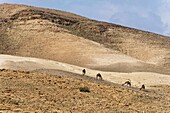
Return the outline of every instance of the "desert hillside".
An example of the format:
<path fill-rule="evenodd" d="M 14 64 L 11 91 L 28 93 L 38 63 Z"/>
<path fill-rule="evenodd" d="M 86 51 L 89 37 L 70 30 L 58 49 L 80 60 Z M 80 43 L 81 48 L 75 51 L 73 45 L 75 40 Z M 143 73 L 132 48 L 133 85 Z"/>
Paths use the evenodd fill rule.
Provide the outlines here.
<path fill-rule="evenodd" d="M 56 72 L 58 72 L 58 70 L 70 73 L 81 74 L 82 76 L 82 69 L 83 71 L 84 67 L 77 66 L 65 63 L 50 60 L 35 58 L 25 57 L 21 57 L 9 55 L 0 55 L 0 69 L 4 69 L 21 70 L 33 72 L 47 73 L 48 74 L 56 75 Z M 124 69 L 125 68 L 120 67 L 119 71 L 123 70 L 122 71 L 122 72 L 112 72 L 102 71 L 86 68 L 86 76 L 92 77 L 95 78 L 97 73 L 101 73 L 102 76 L 105 81 L 109 81 L 115 83 L 121 84 L 125 82 L 127 80 L 131 80 L 132 84 L 132 86 L 140 87 L 143 83 L 144 84 L 148 87 L 155 85 L 170 85 L 170 77 L 168 73 L 162 72 L 163 74 L 150 72 L 134 72 L 122 73 Z"/>
<path fill-rule="evenodd" d="M 98 113 L 105 113 L 126 112 L 130 113 L 139 112 L 155 113 L 170 112 L 170 37 L 163 36 L 161 35 L 113 24 L 89 19 L 72 13 L 62 11 L 15 4 L 0 4 L 0 112 L 7 113 L 12 113 L 17 112 L 22 113 L 26 112 L 63 113 L 87 113 L 91 112 Z M 131 82 L 131 87 L 121 85 L 126 81 Z M 96 79 L 96 73 L 100 73 L 103 79 L 101 80 Z M 147 89 L 141 90 L 138 89 L 144 84 Z M 81 74 L 83 69 L 87 69 L 85 75 Z"/>
<path fill-rule="evenodd" d="M 127 89 L 124 87 L 118 87 L 102 81 L 98 80 L 96 81 L 95 79 L 91 81 L 87 78 L 82 77 L 78 79 L 73 76 L 71 77 L 65 76 L 65 73 L 58 72 L 56 76 L 38 73 L 33 73 L 25 71 L 20 71 L 4 70 L 4 69 L 0 71 L 0 112 L 6 113 L 13 112 L 42 112 L 51 113 L 58 112 L 56 113 L 71 112 L 77 112 L 75 113 L 84 112 L 103 112 L 105 113 L 124 112 L 170 112 L 170 91 L 169 93 L 170 87 L 168 86 L 152 86 L 156 90 L 148 89 L 145 91 L 139 91 L 139 89 L 135 90 L 131 89 Z M 84 87 L 87 87 L 86 90 L 83 90 Z"/>
<path fill-rule="evenodd" d="M 29 6 L 19 5 L 5 4 L 1 4 L 0 7 L 0 52 L 3 54 L 8 54 L 12 55 L 34 57 L 48 59 L 62 62 L 75 65 L 89 68 L 94 69 L 106 71 L 131 72 L 139 72 L 144 71 L 153 72 L 157 72 L 157 70 L 162 70 L 158 73 L 169 72 L 170 66 L 170 38 L 156 34 L 138 30 L 117 25 L 108 23 L 91 20 L 77 15 L 61 11 L 33 7 Z M 119 70 L 121 66 L 123 69 Z"/>

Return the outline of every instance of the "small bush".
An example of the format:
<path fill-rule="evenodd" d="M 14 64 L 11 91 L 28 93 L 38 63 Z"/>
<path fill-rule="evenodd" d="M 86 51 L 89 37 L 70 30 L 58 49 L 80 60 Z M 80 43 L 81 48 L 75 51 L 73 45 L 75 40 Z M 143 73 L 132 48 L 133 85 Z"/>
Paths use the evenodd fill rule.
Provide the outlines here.
<path fill-rule="evenodd" d="M 0 51 L 0 54 L 4 54 L 4 52 L 2 51 Z"/>
<path fill-rule="evenodd" d="M 81 87 L 79 88 L 80 92 L 90 92 L 90 89 L 87 87 Z"/>

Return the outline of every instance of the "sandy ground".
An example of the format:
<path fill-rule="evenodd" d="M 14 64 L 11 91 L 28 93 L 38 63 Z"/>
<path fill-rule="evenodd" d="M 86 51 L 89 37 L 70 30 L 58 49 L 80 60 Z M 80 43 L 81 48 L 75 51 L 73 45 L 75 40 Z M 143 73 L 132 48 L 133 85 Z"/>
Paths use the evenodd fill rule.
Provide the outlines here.
<path fill-rule="evenodd" d="M 107 48 L 102 44 L 86 39 L 83 37 L 78 36 L 71 34 L 68 30 L 55 26 L 55 24 L 50 22 L 46 20 L 42 20 L 36 19 L 34 20 L 30 20 L 18 22 L 18 21 L 13 24 L 13 28 L 8 32 L 11 39 L 15 38 L 12 36 L 15 36 L 16 43 L 19 43 L 17 49 L 13 50 L 12 49 L 10 54 L 15 55 L 22 56 L 33 57 L 52 60 L 66 63 L 78 66 L 90 68 L 97 67 L 108 66 L 108 67 L 114 63 L 118 63 L 123 62 L 128 63 L 132 65 L 139 65 L 143 62 L 137 59 L 121 53 L 115 50 Z M 108 68 L 107 70 L 111 71 L 115 69 Z"/>
<path fill-rule="evenodd" d="M 122 53 L 117 51 L 118 50 L 106 48 L 108 46 L 83 38 L 85 37 L 78 36 L 71 34 L 69 30 L 62 28 L 47 20 L 37 19 L 32 20 L 22 21 L 15 21 L 12 26 L 7 33 L 11 43 L 7 44 L 11 46 L 9 51 L 8 49 L 8 54 L 13 55 L 39 58 L 52 60 L 61 62 L 82 67 L 84 67 L 96 70 L 116 72 L 145 72 L 147 69 L 147 72 L 154 72 L 159 73 L 166 72 L 166 70 L 160 71 L 160 67 L 155 69 L 155 63 L 160 59 L 153 60 L 149 62 L 136 59 L 136 57 L 131 57 Z M 139 46 L 133 46 L 136 52 L 130 51 L 134 54 L 139 51 L 143 51 L 144 50 L 137 47 Z M 144 52 L 141 56 L 143 60 L 149 54 Z M 130 48 L 127 44 L 122 46 L 126 48 Z M 133 45 L 137 42 L 135 41 L 129 45 Z M 141 47 L 146 46 L 145 44 Z M 170 70 L 169 72 L 168 74 L 170 74 Z M 158 53 L 161 54 L 163 53 Z M 163 73 L 166 74 L 168 73 Z"/>
<path fill-rule="evenodd" d="M 0 55 L 0 66 L 1 70 L 2 68 L 18 70 L 22 70 L 31 71 L 41 69 L 52 69 L 61 70 L 74 73 L 81 74 L 82 74 L 82 69 L 84 69 L 83 67 L 79 67 L 77 66 L 59 62 L 48 60 L 33 58 L 26 57 L 22 57 L 6 55 Z M 170 85 L 170 75 L 161 74 L 149 72 L 140 72 L 126 73 L 108 72 L 101 71 L 85 68 L 87 71 L 86 75 L 88 76 L 95 77 L 97 73 L 101 73 L 104 79 L 105 80 L 120 84 L 125 82 L 127 80 L 131 80 L 133 86 L 138 87 L 139 87 L 143 84 L 145 84 L 147 87 L 157 85 Z"/>

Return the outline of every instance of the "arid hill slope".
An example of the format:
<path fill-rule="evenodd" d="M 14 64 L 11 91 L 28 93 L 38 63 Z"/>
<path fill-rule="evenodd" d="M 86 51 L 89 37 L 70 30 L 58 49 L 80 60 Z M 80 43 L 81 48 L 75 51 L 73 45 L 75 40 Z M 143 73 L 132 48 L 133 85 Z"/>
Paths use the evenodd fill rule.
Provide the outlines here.
<path fill-rule="evenodd" d="M 143 72 L 135 72 L 135 68 L 138 69 L 135 67 L 133 68 L 128 65 L 128 68 L 124 67 L 118 67 L 121 69 L 114 70 L 117 72 L 110 72 L 97 70 L 86 68 L 86 76 L 89 76 L 95 78 L 97 73 L 101 73 L 102 76 L 104 80 L 112 82 L 121 84 L 130 79 L 133 85 L 133 86 L 137 86 L 139 87 L 143 84 L 144 84 L 148 87 L 152 86 L 153 85 L 170 85 L 170 77 L 168 72 L 158 69 L 154 71 L 153 70 L 147 71 L 149 70 L 148 68 L 150 67 L 144 67 L 139 69 L 143 69 Z M 8 55 L 0 55 L 0 69 L 22 70 L 25 71 L 33 71 L 51 74 L 56 75 L 56 70 L 60 70 L 66 72 L 77 74 L 81 74 L 82 76 L 82 71 L 84 68 L 85 67 L 81 67 L 64 63 L 60 62 L 43 59 L 34 58 L 26 57 L 20 57 Z M 123 73 L 121 72 L 126 72 L 126 69 L 128 73 Z M 130 70 L 134 72 L 129 72 Z"/>
<path fill-rule="evenodd" d="M 19 71 L 5 70 L 1 70 L 0 73 L 0 112 L 6 113 L 13 112 L 23 113 L 24 112 L 42 112 L 51 113 L 58 112 L 56 113 L 71 112 L 82 113 L 89 112 L 100 113 L 98 112 L 106 113 L 125 112 L 129 113 L 130 112 L 166 112 L 170 112 L 170 100 L 169 102 L 170 97 L 169 86 L 154 86 L 154 88 L 158 88 L 160 90 L 154 92 L 150 89 L 148 89 L 148 92 L 142 91 L 136 91 L 128 89 L 110 85 L 106 83 L 102 83 L 102 81 L 91 81 L 82 79 L 78 79 L 70 77 L 65 76 L 65 74 L 58 73 L 56 76 L 44 74 Z M 80 87 L 88 87 L 91 92 L 80 92 Z"/>
<path fill-rule="evenodd" d="M 2 4 L 0 7 L 0 52 L 2 53 L 14 55 L 34 57 L 49 59 L 68 63 L 76 65 L 88 67 L 87 63 L 93 62 L 92 58 L 96 56 L 100 56 L 100 59 L 105 59 L 105 56 L 112 54 L 125 54 L 134 58 L 135 61 L 140 60 L 140 62 L 143 62 L 152 64 L 170 69 L 170 38 L 156 34 L 138 30 L 117 25 L 108 23 L 91 20 L 77 15 L 61 11 L 39 8 L 21 5 Z M 109 48 L 111 49 L 106 49 L 106 47 Z M 83 64 L 86 63 L 86 65 Z"/>

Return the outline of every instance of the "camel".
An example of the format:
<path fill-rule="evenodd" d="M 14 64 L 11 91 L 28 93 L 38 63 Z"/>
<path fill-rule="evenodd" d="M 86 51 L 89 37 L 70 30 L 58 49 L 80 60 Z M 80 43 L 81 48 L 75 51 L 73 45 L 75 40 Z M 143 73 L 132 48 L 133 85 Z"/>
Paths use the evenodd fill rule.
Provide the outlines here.
<path fill-rule="evenodd" d="M 86 70 L 84 68 L 82 71 L 83 75 L 87 74 L 86 73 Z"/>
<path fill-rule="evenodd" d="M 99 72 L 96 76 L 96 80 L 97 79 L 103 80 L 103 79 L 100 73 Z"/>
<path fill-rule="evenodd" d="M 124 85 L 131 87 L 131 82 L 130 81 L 126 81 L 123 85 L 122 83 L 122 86 L 126 86 Z"/>
<path fill-rule="evenodd" d="M 145 89 L 145 85 L 143 84 L 140 89 L 140 90 L 144 90 Z"/>

